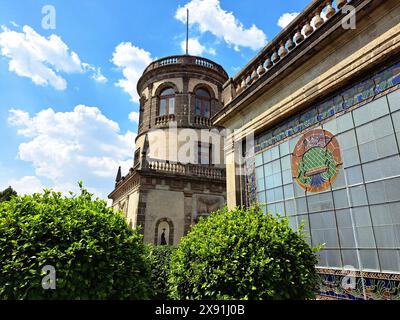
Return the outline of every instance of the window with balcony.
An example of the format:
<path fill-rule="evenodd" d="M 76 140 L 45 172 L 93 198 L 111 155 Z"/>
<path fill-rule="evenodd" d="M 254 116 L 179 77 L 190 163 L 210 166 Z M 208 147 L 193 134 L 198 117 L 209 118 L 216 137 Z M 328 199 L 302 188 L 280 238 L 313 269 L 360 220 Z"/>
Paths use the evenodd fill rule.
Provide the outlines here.
<path fill-rule="evenodd" d="M 211 165 L 212 163 L 212 144 L 208 143 L 200 142 L 200 140 L 197 144 L 197 164 L 202 164 Z"/>
<path fill-rule="evenodd" d="M 210 118 L 211 97 L 208 91 L 204 89 L 197 89 L 195 93 L 196 96 L 195 101 L 195 115 L 201 117 Z"/>
<path fill-rule="evenodd" d="M 160 93 L 159 102 L 159 116 L 174 114 L 175 104 L 175 93 L 174 89 L 170 88 L 166 88 Z"/>

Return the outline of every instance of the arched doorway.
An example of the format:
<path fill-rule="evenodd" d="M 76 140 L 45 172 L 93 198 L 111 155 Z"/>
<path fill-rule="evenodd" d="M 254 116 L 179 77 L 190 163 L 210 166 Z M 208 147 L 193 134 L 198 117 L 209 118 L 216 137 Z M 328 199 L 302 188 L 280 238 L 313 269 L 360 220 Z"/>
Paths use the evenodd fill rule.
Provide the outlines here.
<path fill-rule="evenodd" d="M 165 244 L 169 245 L 173 245 L 174 237 L 174 229 L 172 221 L 168 218 L 162 218 L 157 221 L 155 228 L 155 234 L 154 243 L 158 245 Z"/>

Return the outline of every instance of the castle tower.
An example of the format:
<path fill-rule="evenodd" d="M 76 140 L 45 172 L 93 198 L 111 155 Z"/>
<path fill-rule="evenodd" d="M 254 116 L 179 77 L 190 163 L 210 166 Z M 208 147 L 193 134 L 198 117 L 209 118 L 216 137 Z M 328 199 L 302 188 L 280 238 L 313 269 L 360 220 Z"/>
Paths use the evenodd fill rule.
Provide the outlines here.
<path fill-rule="evenodd" d="M 133 228 L 140 226 L 146 243 L 162 244 L 164 240 L 168 244 L 177 244 L 180 239 L 198 219 L 223 206 L 226 200 L 224 152 L 222 128 L 213 127 L 210 119 L 223 108 L 222 97 L 223 85 L 228 79 L 228 75 L 221 66 L 207 59 L 187 55 L 167 57 L 153 62 L 144 71 L 138 82 L 137 88 L 140 98 L 140 111 L 137 137 L 135 143 L 134 164 L 125 177 L 118 171 L 115 188 L 109 196 L 113 201 L 113 207 L 124 212 L 126 219 Z"/>

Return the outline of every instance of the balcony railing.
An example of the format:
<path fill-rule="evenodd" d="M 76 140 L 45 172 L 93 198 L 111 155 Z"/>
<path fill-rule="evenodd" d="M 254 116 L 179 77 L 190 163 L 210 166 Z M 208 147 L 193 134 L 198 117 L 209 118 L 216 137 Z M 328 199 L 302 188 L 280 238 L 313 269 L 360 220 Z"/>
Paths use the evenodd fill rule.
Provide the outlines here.
<path fill-rule="evenodd" d="M 226 176 L 224 168 L 217 168 L 205 165 L 187 164 L 175 163 L 158 160 L 149 160 L 143 164 L 142 169 L 143 170 L 168 173 L 189 176 L 201 177 L 206 178 L 224 180 Z"/>
<path fill-rule="evenodd" d="M 210 127 L 211 125 L 211 119 L 206 117 L 199 116 L 195 116 L 194 119 L 194 124 L 204 126 Z"/>
<path fill-rule="evenodd" d="M 292 54 L 295 48 L 302 44 L 308 38 L 318 29 L 322 27 L 325 23 L 338 13 L 347 4 L 351 4 L 357 0 L 313 0 L 313 2 L 299 15 L 279 34 L 246 66 L 232 79 L 231 89 L 233 93 L 233 98 L 239 95 L 256 82 L 265 74 L 270 72 L 278 64 Z"/>
<path fill-rule="evenodd" d="M 208 59 L 194 56 L 184 55 L 178 56 L 172 56 L 163 58 L 159 60 L 153 62 L 144 70 L 144 74 L 149 71 L 162 67 L 173 65 L 182 64 L 191 65 L 195 65 L 214 70 L 228 77 L 228 76 L 222 67 Z"/>
<path fill-rule="evenodd" d="M 164 115 L 156 117 L 155 122 L 156 125 L 165 125 L 170 122 L 175 121 L 175 116 L 174 114 L 170 114 L 168 115 Z"/>
<path fill-rule="evenodd" d="M 159 61 L 159 65 L 162 66 L 173 64 L 177 64 L 179 60 L 178 59 L 177 57 L 173 57 L 169 58 L 166 58 Z"/>

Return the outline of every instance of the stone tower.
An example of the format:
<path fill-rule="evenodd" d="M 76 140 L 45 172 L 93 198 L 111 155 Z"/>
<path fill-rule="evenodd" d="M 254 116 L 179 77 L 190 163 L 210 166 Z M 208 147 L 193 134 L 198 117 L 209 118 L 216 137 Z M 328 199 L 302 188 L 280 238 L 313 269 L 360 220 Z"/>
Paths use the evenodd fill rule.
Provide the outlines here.
<path fill-rule="evenodd" d="M 228 79 L 228 75 L 221 66 L 207 59 L 186 55 L 167 57 L 153 62 L 144 71 L 138 82 L 137 88 L 140 98 L 140 111 L 137 137 L 135 143 L 134 163 L 128 174 L 124 176 L 118 171 L 115 188 L 109 196 L 113 201 L 114 209 L 123 211 L 128 222 L 134 228 L 140 226 L 146 243 L 161 244 L 162 240 L 169 244 L 177 244 L 180 239 L 198 219 L 223 206 L 226 200 L 225 172 L 223 139 L 220 128 L 213 127 L 210 119 L 223 108 L 222 97 L 223 85 Z"/>

